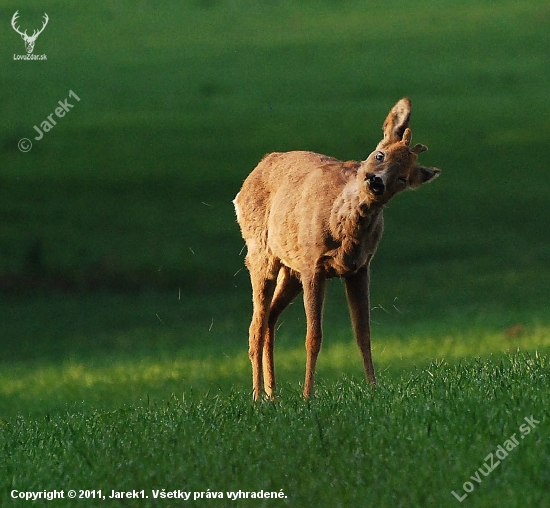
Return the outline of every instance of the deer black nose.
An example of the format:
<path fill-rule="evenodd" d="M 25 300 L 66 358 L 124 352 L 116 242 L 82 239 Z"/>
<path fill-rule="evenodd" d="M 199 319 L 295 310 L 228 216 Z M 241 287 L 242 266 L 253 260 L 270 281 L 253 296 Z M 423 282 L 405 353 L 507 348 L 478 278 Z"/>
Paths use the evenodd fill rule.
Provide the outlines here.
<path fill-rule="evenodd" d="M 379 196 L 383 194 L 385 190 L 385 185 L 383 179 L 379 176 L 372 174 L 368 174 L 366 180 L 367 184 L 375 196 Z"/>

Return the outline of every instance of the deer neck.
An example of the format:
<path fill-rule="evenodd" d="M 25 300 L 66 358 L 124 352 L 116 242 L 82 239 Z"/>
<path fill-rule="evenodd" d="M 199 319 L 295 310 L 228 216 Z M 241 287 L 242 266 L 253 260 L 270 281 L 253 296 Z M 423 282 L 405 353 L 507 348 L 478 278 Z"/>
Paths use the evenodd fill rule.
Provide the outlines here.
<path fill-rule="evenodd" d="M 370 229 L 374 223 L 375 224 L 382 213 L 382 206 L 375 202 L 372 197 L 358 181 L 354 179 L 345 186 L 341 193 L 335 201 L 332 209 L 330 222 L 331 232 L 335 240 L 339 242 L 345 242 L 360 243 L 365 236 L 366 231 Z"/>

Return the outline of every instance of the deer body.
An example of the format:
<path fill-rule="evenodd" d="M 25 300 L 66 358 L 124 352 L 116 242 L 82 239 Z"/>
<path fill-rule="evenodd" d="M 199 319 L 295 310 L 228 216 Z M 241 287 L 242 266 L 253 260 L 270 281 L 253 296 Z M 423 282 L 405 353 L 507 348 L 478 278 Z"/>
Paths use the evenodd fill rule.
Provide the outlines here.
<path fill-rule="evenodd" d="M 249 331 L 249 356 L 252 362 L 254 399 L 260 398 L 262 382 L 267 395 L 272 397 L 275 387 L 273 349 L 277 319 L 290 302 L 303 290 L 307 323 L 306 342 L 307 357 L 304 397 L 312 395 L 315 366 L 322 339 L 322 314 L 326 279 L 339 276 L 344 279 L 354 332 L 362 355 L 367 380 L 374 385 L 375 377 L 370 344 L 369 292 L 369 266 L 383 232 L 383 207 L 395 193 L 408 187 L 415 187 L 437 176 L 439 170 L 416 165 L 417 154 L 426 149 L 422 144 L 409 148 L 411 134 L 408 125 L 411 101 L 403 99 L 392 108 L 384 125 L 385 135 L 375 151 L 363 162 L 343 162 L 328 156 L 302 151 L 268 154 L 247 178 L 234 201 L 239 225 L 247 246 L 246 264 L 250 272 L 253 294 L 253 316 Z"/>
<path fill-rule="evenodd" d="M 253 196 L 253 200 L 236 199 L 240 216 L 251 216 L 261 207 L 263 222 L 254 224 L 249 230 L 243 222 L 243 234 L 248 233 L 253 241 L 262 246 L 264 253 L 269 252 L 275 260 L 297 274 L 305 273 L 311 270 L 322 272 L 326 278 L 348 275 L 364 266 L 375 250 L 383 228 L 382 209 L 373 207 L 369 210 L 365 205 L 366 194 L 362 195 L 356 184 L 358 163 L 351 162 L 345 163 L 333 158 L 310 152 L 271 153 L 263 159 L 243 185 L 239 196 Z M 258 194 L 258 187 L 267 191 Z"/>

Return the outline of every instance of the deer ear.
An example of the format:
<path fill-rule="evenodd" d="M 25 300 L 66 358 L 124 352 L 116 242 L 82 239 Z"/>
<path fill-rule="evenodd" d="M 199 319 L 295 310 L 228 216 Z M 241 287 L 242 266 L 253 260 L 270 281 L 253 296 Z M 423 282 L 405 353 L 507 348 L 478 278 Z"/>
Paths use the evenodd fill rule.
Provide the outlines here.
<path fill-rule="evenodd" d="M 442 170 L 435 168 L 430 168 L 419 165 L 416 165 L 413 169 L 409 177 L 410 187 L 412 188 L 416 188 L 438 177 Z"/>
<path fill-rule="evenodd" d="M 411 109 L 411 103 L 409 98 L 403 98 L 393 106 L 383 124 L 384 138 L 381 144 L 388 144 L 401 141 L 406 130 L 409 124 Z"/>

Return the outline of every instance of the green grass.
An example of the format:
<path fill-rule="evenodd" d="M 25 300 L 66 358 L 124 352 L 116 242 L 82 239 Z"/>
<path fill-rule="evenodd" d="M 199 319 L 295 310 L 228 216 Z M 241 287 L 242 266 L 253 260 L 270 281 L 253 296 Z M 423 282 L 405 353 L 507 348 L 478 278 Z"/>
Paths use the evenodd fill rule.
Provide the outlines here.
<path fill-rule="evenodd" d="M 56 297 L 45 301 L 21 302 L 17 314 L 31 313 L 42 323 L 55 314 L 58 328 L 48 339 L 43 332 L 33 342 L 39 352 L 11 348 L 12 356 L 27 359 L 0 367 L 0 502 L 9 507 L 11 490 L 90 490 L 145 491 L 150 499 L 126 500 L 128 506 L 162 506 L 169 501 L 154 500 L 152 491 L 223 492 L 225 498 L 196 500 L 208 506 L 231 506 L 226 492 L 284 491 L 286 500 L 249 501 L 253 506 L 359 506 L 366 497 L 376 506 L 456 506 L 452 490 L 464 496 L 463 484 L 482 466 L 487 456 L 520 428 L 524 418 L 532 415 L 540 424 L 467 498 L 475 506 L 543 506 L 550 479 L 547 474 L 550 449 L 548 438 L 548 328 L 539 322 L 506 328 L 489 320 L 472 322 L 468 328 L 450 318 L 419 322 L 394 308 L 372 310 L 375 318 L 374 356 L 380 385 L 373 391 L 364 383 L 359 357 L 340 298 L 342 288 L 333 283 L 327 308 L 326 341 L 319 360 L 317 394 L 309 403 L 300 398 L 305 359 L 300 305 L 291 308 L 280 329 L 276 357 L 280 396 L 275 402 L 251 403 L 250 370 L 246 352 L 247 301 L 230 302 L 212 297 L 202 311 L 174 295 L 111 296 L 74 298 Z M 91 312 L 98 322 L 75 321 L 78 310 Z M 89 506 L 119 506 L 119 500 L 86 502 Z M 119 329 L 107 320 L 117 308 Z M 178 311 L 188 318 L 195 309 L 194 321 L 177 320 Z M 74 506 L 74 501 L 57 501 L 58 506 Z"/>
<path fill-rule="evenodd" d="M 439 362 L 381 385 L 374 391 L 348 378 L 330 386 L 320 385 L 317 398 L 307 403 L 290 386 L 279 401 L 253 404 L 247 393 L 211 394 L 197 402 L 174 397 L 161 402 L 148 401 L 107 411 L 90 408 L 74 409 L 69 413 L 31 419 L 19 418 L 2 424 L 2 505 L 9 503 L 11 490 L 100 490 L 108 497 L 112 491 L 144 490 L 149 500 L 128 501 L 128 506 L 164 506 L 166 501 L 154 500 L 152 490 L 223 493 L 223 500 L 197 500 L 207 506 L 232 506 L 226 492 L 284 492 L 285 500 L 250 501 L 252 506 L 363 506 L 366 498 L 374 506 L 457 506 L 451 490 L 463 496 L 462 484 L 514 433 L 519 437 L 524 418 L 533 416 L 538 423 L 501 464 L 470 493 L 468 501 L 473 506 L 543 506 L 549 485 L 548 398 L 548 358 L 543 356 L 515 355 L 494 362 L 466 361 L 452 367 Z M 57 500 L 57 506 L 74 506 L 74 500 Z M 119 506 L 117 499 L 91 505 Z"/>
<path fill-rule="evenodd" d="M 0 505 L 11 506 L 10 490 L 148 490 L 149 500 L 79 501 L 82 506 L 164 506 L 177 500 L 154 501 L 151 490 L 285 492 L 286 500 L 195 500 L 204 506 L 458 506 L 457 494 L 490 454 L 532 414 L 541 423 L 464 501 L 464 506 L 543 506 L 549 488 L 548 389 L 550 248 L 548 242 L 548 134 L 550 130 L 547 2 L 415 0 L 407 3 L 219 0 L 137 2 L 8 0 L 0 9 L 6 28 L 0 34 L 0 74 L 6 100 L 0 102 L 0 348 Z M 299 395 L 305 364 L 303 309 L 298 301 L 283 316 L 275 353 L 281 396 L 273 403 L 251 404 L 246 338 L 250 312 L 250 289 L 231 203 L 244 178 L 267 151 L 309 149 L 346 159 L 364 159 L 380 139 L 382 119 L 401 96 L 412 97 L 414 141 L 430 146 L 421 162 L 442 168 L 442 177 L 425 189 L 399 196 L 386 210 L 386 230 L 372 268 L 373 345 L 379 385 L 375 391 L 366 388 L 339 281 L 331 282 L 325 314 L 325 339 L 319 361 L 317 398 L 305 403 Z M 7 23 L 18 9 L 22 28 L 38 25 L 45 10 L 51 22 L 36 41 L 35 53 L 48 55 L 47 62 L 13 62 L 12 53 L 24 53 L 23 43 Z M 82 99 L 29 153 L 18 152 L 17 141 L 33 131 L 72 90 Z M 55 506 L 76 506 L 60 499 Z"/>

